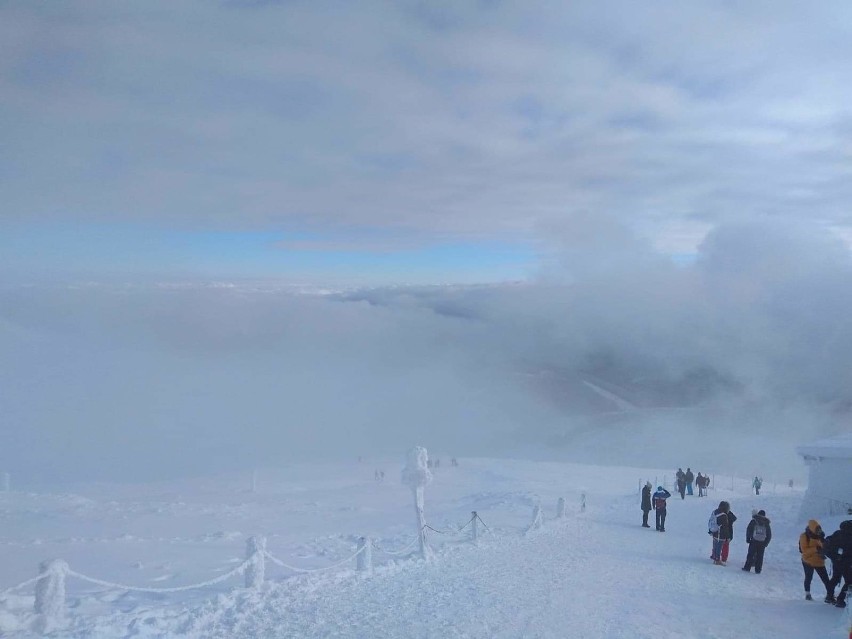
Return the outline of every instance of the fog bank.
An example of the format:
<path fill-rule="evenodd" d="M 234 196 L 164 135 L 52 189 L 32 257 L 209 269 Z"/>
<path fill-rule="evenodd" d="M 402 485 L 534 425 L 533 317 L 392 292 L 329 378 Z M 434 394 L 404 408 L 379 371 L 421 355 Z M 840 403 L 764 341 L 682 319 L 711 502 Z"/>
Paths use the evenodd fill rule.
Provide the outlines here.
<path fill-rule="evenodd" d="M 785 475 L 795 461 L 794 444 L 848 427 L 852 388 L 848 363 L 852 358 L 850 263 L 847 247 L 826 231 L 777 220 L 721 225 L 708 235 L 695 259 L 679 266 L 608 221 L 583 220 L 550 234 L 537 281 L 489 286 L 392 287 L 311 294 L 273 282 L 24 285 L 6 280 L 0 289 L 0 391 L 3 409 L 0 465 L 25 481 L 91 478 L 140 479 L 281 464 L 297 459 L 395 454 L 418 442 L 443 455 L 524 454 L 648 466 L 688 465 Z M 744 432 L 750 450 L 729 450 L 726 434 Z"/>

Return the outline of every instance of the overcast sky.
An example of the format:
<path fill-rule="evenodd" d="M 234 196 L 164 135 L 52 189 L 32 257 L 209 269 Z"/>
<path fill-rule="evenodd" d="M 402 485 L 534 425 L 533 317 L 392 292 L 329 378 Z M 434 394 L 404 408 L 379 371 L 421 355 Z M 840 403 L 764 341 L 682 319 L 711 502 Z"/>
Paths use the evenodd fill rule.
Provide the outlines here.
<path fill-rule="evenodd" d="M 501 2 L 496 0 L 419 2 L 229 1 L 26 2 L 0 1 L 0 269 L 16 278 L 37 274 L 84 276 L 144 275 L 271 276 L 301 281 L 434 282 L 524 279 L 538 272 L 550 238 L 594 219 L 625 228 L 664 255 L 688 259 L 710 229 L 729 220 L 792 218 L 852 237 L 849 204 L 852 200 L 852 6 L 847 2 Z"/>

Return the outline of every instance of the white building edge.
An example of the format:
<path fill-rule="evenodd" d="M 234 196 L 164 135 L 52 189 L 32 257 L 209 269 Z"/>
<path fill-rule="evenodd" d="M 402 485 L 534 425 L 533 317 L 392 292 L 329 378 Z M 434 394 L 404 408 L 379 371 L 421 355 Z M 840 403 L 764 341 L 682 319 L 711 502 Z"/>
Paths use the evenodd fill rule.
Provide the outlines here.
<path fill-rule="evenodd" d="M 852 513 L 852 432 L 817 441 L 797 448 L 798 454 L 802 456 L 809 469 L 809 477 L 808 488 L 804 497 L 800 514 L 804 520 L 822 515 L 843 515 Z"/>

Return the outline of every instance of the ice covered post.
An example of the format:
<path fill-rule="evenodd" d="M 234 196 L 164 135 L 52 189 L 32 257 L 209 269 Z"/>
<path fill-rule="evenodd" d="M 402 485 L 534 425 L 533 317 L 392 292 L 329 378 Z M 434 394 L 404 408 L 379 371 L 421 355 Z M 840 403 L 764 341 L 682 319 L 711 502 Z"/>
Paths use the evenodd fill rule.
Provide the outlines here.
<path fill-rule="evenodd" d="M 476 544 L 478 543 L 478 515 L 476 511 L 472 511 L 471 516 L 472 514 L 471 523 L 472 527 L 471 530 L 471 538 L 473 543 Z"/>
<path fill-rule="evenodd" d="M 361 572 L 370 572 L 372 569 L 371 539 L 367 537 L 361 537 L 358 543 L 357 570 Z"/>
<path fill-rule="evenodd" d="M 36 582 L 34 612 L 38 615 L 37 626 L 39 633 L 47 633 L 62 625 L 65 611 L 65 578 L 69 568 L 65 560 L 53 559 L 41 563 L 39 567 L 39 574 L 45 576 Z"/>
<path fill-rule="evenodd" d="M 543 520 L 542 513 L 540 505 L 536 504 L 534 508 L 533 514 L 533 518 L 531 523 L 527 530 L 527 533 L 541 528 L 543 524 Z"/>
<path fill-rule="evenodd" d="M 252 494 L 257 492 L 257 487 L 258 473 L 256 469 L 252 471 L 251 482 L 251 490 Z"/>
<path fill-rule="evenodd" d="M 584 490 L 581 494 L 580 505 L 580 512 L 585 512 L 586 508 L 586 493 Z"/>
<path fill-rule="evenodd" d="M 260 588 L 263 583 L 265 575 L 266 538 L 262 536 L 253 536 L 247 539 L 246 546 L 246 558 L 248 562 L 245 572 L 245 587 L 251 589 Z"/>
<path fill-rule="evenodd" d="M 3 491 L 8 493 L 11 489 L 11 478 L 9 472 L 4 472 L 2 476 Z"/>
<path fill-rule="evenodd" d="M 557 502 L 557 518 L 561 519 L 565 517 L 565 498 L 560 497 Z"/>
<path fill-rule="evenodd" d="M 429 551 L 426 539 L 425 528 L 426 524 L 424 512 L 424 489 L 432 479 L 432 474 L 427 465 L 428 457 L 427 450 L 423 447 L 417 446 L 409 450 L 405 466 L 402 471 L 402 482 L 411 487 L 414 497 L 417 522 L 419 543 L 421 555 L 424 559 L 429 559 Z"/>

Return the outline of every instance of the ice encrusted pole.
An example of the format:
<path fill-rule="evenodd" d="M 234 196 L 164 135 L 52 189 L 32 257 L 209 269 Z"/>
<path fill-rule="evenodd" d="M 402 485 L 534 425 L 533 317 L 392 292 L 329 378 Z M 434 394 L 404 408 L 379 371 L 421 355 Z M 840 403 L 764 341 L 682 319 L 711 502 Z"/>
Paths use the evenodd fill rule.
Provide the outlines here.
<path fill-rule="evenodd" d="M 9 493 L 11 489 L 11 477 L 9 472 L 3 472 L 2 477 L 3 492 Z"/>
<path fill-rule="evenodd" d="M 261 587 L 264 581 L 265 575 L 266 538 L 262 536 L 252 536 L 246 540 L 246 558 L 249 562 L 246 567 L 245 574 L 245 587 L 249 589 L 256 589 Z"/>
<path fill-rule="evenodd" d="M 424 489 L 432 479 L 432 474 L 427 465 L 428 457 L 427 451 L 424 447 L 416 446 L 408 451 L 406 465 L 402 471 L 402 482 L 412 488 L 414 499 L 418 530 L 418 537 L 421 556 L 425 559 L 429 559 L 430 553 L 426 540 L 424 505 Z"/>
<path fill-rule="evenodd" d="M 43 634 L 50 632 L 62 625 L 65 612 L 65 579 L 69 568 L 67 563 L 60 559 L 52 559 L 41 563 L 39 567 L 39 575 L 46 575 L 37 581 L 35 593 L 34 612 L 38 615 L 36 623 L 37 631 Z"/>

